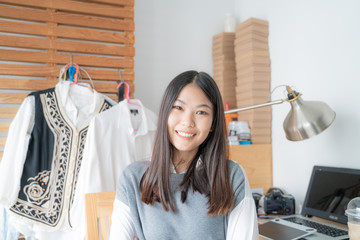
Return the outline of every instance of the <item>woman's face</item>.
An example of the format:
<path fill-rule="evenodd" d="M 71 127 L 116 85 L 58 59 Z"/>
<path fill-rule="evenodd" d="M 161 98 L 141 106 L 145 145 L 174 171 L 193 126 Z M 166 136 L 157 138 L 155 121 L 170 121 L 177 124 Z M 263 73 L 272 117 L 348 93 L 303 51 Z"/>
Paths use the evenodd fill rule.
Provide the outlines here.
<path fill-rule="evenodd" d="M 200 144 L 204 142 L 210 132 L 213 119 L 213 106 L 211 102 L 197 85 L 193 84 L 187 84 L 180 92 L 171 109 L 168 119 L 168 129 L 170 140 L 175 149 L 174 154 L 181 154 L 184 158 L 188 157 L 192 158 L 198 150 Z"/>

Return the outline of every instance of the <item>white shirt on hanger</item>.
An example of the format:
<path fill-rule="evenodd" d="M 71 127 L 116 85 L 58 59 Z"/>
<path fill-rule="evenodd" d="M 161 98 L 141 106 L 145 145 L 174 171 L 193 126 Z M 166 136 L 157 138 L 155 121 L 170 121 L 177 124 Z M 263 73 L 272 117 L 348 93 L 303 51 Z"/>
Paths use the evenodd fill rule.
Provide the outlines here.
<path fill-rule="evenodd" d="M 87 135 L 86 143 L 84 149 L 83 161 L 80 172 L 72 211 L 70 217 L 72 223 L 77 224 L 76 219 L 81 214 L 85 220 L 84 205 L 84 197 L 86 193 L 90 193 L 108 191 L 115 191 L 117 181 L 123 169 L 131 163 L 137 161 L 142 161 L 151 159 L 154 138 L 156 129 L 157 115 L 142 105 L 141 100 L 131 99 L 130 103 L 136 103 L 137 105 L 129 104 L 126 99 L 110 109 L 95 116 L 90 123 Z"/>

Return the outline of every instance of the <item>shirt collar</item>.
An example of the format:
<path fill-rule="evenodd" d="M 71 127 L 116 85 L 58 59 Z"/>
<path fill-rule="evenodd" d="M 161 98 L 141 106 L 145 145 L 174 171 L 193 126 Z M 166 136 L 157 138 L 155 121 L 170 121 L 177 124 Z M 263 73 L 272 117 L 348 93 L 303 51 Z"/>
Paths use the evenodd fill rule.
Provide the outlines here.
<path fill-rule="evenodd" d="M 101 104 L 104 100 L 103 96 L 94 90 L 91 90 L 86 87 L 77 85 L 71 85 L 71 82 L 67 81 L 59 81 L 55 88 L 58 94 L 64 111 L 71 123 L 78 128 L 89 122 L 94 115 L 98 113 Z"/>
<path fill-rule="evenodd" d="M 180 173 L 176 173 L 175 167 L 174 166 L 172 162 L 171 161 L 170 169 L 170 173 L 177 174 L 182 174 L 186 173 L 187 170 L 184 171 Z M 196 169 L 200 167 L 203 163 L 202 159 L 199 157 L 199 158 L 196 165 Z"/>
<path fill-rule="evenodd" d="M 155 119 L 150 119 L 152 118 L 156 118 L 155 114 L 149 110 L 145 108 L 140 100 L 136 99 L 131 99 L 129 100 L 130 102 L 126 99 L 122 101 L 117 105 L 122 109 L 122 115 L 126 116 L 126 119 L 128 119 L 129 133 L 138 136 L 144 135 L 148 133 L 150 131 L 154 131 L 156 130 Z"/>

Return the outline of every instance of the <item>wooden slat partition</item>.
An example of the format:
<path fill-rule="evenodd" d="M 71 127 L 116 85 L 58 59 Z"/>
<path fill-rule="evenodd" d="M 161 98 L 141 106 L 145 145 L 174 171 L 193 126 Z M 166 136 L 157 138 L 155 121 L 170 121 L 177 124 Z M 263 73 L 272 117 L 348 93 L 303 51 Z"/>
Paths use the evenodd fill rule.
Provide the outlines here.
<path fill-rule="evenodd" d="M 105 94 L 117 102 L 117 85 L 120 80 L 119 69 L 124 79 L 130 85 L 130 97 L 134 97 L 134 60 L 135 50 L 133 45 L 135 41 L 134 32 L 134 0 L 128 0 L 23 0 L 0 0 L 0 153 L 1 157 L 10 123 L 14 117 L 19 106 L 30 92 L 54 87 L 57 83 L 60 70 L 63 66 L 69 63 L 72 55 L 72 61 L 87 71 L 93 81 L 96 90 Z M 83 72 L 81 72 L 82 81 L 89 82 L 88 76 Z"/>

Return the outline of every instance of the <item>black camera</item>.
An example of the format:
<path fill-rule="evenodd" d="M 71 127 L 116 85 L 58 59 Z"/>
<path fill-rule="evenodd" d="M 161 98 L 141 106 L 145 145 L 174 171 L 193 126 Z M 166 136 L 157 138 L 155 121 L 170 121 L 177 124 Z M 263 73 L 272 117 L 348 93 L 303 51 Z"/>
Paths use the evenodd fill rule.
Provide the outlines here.
<path fill-rule="evenodd" d="M 294 214 L 295 212 L 295 200 L 293 196 L 291 195 L 286 195 L 278 188 L 273 188 L 269 189 L 264 198 L 264 210 L 266 214 L 274 214 L 287 215 Z"/>

